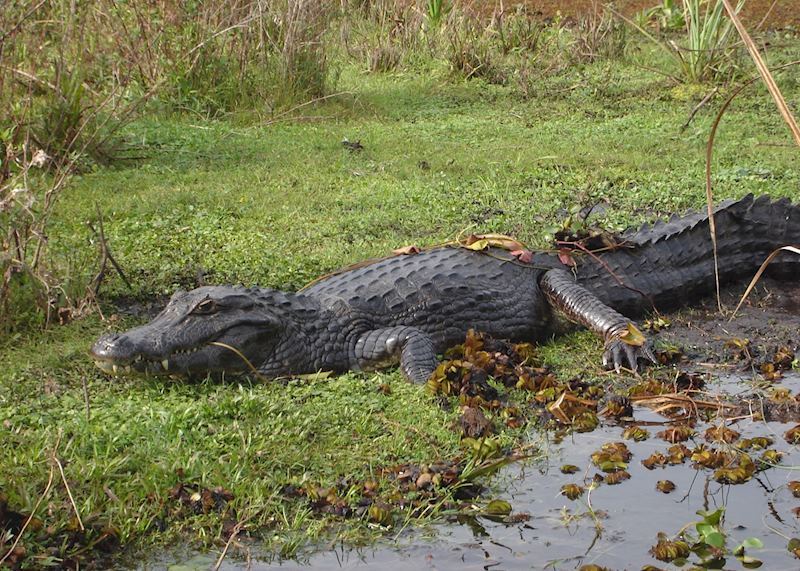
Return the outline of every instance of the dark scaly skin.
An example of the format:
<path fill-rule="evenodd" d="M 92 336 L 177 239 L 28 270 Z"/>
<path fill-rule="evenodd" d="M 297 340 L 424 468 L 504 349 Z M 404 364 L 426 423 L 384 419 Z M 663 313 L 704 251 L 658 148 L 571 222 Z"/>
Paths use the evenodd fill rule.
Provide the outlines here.
<path fill-rule="evenodd" d="M 620 335 L 630 327 L 630 319 L 655 307 L 665 309 L 680 306 L 714 290 L 713 265 L 707 219 L 700 213 L 624 234 L 628 248 L 606 253 L 598 260 L 584 256 L 575 272 L 566 271 L 554 256 L 537 255 L 531 264 L 523 264 L 501 249 L 477 252 L 457 247 L 442 247 L 416 254 L 375 261 L 325 277 L 296 295 L 269 289 L 213 286 L 175 294 L 163 312 L 148 324 L 121 334 L 103 336 L 91 350 L 96 363 L 106 371 L 197 376 L 222 373 L 251 373 L 270 378 L 326 371 L 364 370 L 399 363 L 406 378 L 423 383 L 436 366 L 436 354 L 461 341 L 469 328 L 495 337 L 538 342 L 559 332 L 553 311 L 598 333 L 606 342 L 604 361 L 615 368 L 636 368 L 638 360 L 653 358 L 647 345 L 635 346 L 623 343 Z M 716 216 L 722 283 L 750 276 L 772 250 L 783 245 L 800 243 L 800 208 L 785 201 L 746 198 L 719 206 Z M 773 272 L 790 279 L 800 278 L 800 257 L 785 256 L 772 265 Z"/>

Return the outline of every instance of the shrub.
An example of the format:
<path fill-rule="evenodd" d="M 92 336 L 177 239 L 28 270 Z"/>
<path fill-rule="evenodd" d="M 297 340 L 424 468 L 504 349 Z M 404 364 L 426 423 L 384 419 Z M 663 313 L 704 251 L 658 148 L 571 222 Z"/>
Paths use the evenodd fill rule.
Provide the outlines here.
<path fill-rule="evenodd" d="M 730 76 L 735 64 L 732 55 L 733 40 L 735 36 L 732 22 L 727 18 L 724 6 L 721 0 L 683 0 L 683 19 L 686 33 L 682 41 L 653 34 L 635 22 L 628 20 L 636 29 L 662 49 L 668 56 L 672 67 L 664 72 L 678 81 L 696 83 L 719 80 Z M 740 12 L 744 4 L 744 0 L 739 0 L 735 11 Z"/>

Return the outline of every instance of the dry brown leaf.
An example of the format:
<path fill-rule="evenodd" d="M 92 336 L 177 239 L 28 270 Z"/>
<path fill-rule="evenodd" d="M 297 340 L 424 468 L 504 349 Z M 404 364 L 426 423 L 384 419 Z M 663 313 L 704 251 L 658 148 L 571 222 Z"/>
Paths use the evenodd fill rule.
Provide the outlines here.
<path fill-rule="evenodd" d="M 417 254 L 421 251 L 419 247 L 415 245 L 409 245 L 400 248 L 394 249 L 393 253 L 397 255 L 413 255 Z"/>

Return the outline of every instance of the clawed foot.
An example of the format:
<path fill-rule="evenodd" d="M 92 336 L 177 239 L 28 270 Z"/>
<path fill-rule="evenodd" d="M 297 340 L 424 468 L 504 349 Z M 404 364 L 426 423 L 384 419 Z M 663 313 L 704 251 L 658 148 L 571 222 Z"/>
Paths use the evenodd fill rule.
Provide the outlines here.
<path fill-rule="evenodd" d="M 613 337 L 606 342 L 603 357 L 603 366 L 609 369 L 613 368 L 619 374 L 624 367 L 636 373 L 638 369 L 638 362 L 640 359 L 656 363 L 657 361 L 650 344 L 649 340 L 645 339 L 640 345 L 627 343 L 618 337 Z"/>

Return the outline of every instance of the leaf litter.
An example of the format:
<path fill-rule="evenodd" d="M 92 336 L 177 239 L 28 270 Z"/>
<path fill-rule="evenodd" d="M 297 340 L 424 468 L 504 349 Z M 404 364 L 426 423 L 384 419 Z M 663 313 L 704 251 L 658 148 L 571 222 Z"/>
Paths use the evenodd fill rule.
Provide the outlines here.
<path fill-rule="evenodd" d="M 541 365 L 533 347 L 494 340 L 471 331 L 464 343 L 450 350 L 427 384 L 427 390 L 443 402 L 456 400 L 462 411 L 461 424 L 465 440 L 491 435 L 491 427 L 501 423 L 513 428 L 532 424 L 552 432 L 557 440 L 572 434 L 620 426 L 622 439 L 637 444 L 653 436 L 665 442 L 663 449 L 639 460 L 648 471 L 671 466 L 684 466 L 685 470 L 705 474 L 706 481 L 731 486 L 746 484 L 764 472 L 780 467 L 787 452 L 776 448 L 769 421 L 800 422 L 800 392 L 774 385 L 798 362 L 788 342 L 767 350 L 754 350 L 749 342 L 734 338 L 727 340 L 729 361 L 756 372 L 767 386 L 754 386 L 750 393 L 731 394 L 711 389 L 708 374 L 684 370 L 657 370 L 653 376 L 614 390 L 577 379 L 560 380 L 550 368 Z M 674 536 L 662 533 L 649 552 L 660 561 L 691 562 L 704 566 L 736 559 L 747 569 L 761 564 L 760 560 L 744 553 L 744 543 L 735 549 L 706 543 L 717 540 L 717 535 L 691 537 L 683 529 Z M 629 467 L 636 454 L 621 440 L 603 443 L 586 461 L 590 468 L 581 480 L 562 484 L 560 494 L 569 501 L 581 502 L 588 491 L 603 486 L 623 485 L 632 477 Z M 687 364 L 682 351 L 674 346 L 658 352 L 661 362 Z M 746 421 L 760 422 L 766 434 L 742 438 L 742 431 L 735 428 Z M 673 480 L 659 479 L 652 493 L 670 494 L 679 487 Z M 649 411 L 646 417 L 661 416 L 661 421 L 648 420 L 646 424 L 662 426 L 654 434 L 635 418 L 643 408 Z M 800 444 L 800 423 L 783 433 L 783 440 L 790 445 Z M 581 471 L 576 465 L 563 465 L 560 470 L 566 478 Z M 794 482 L 788 487 L 796 497 L 800 497 L 800 483 Z M 659 318 L 658 330 L 668 329 L 671 323 Z M 724 537 L 722 524 L 714 524 L 714 533 Z M 751 551 L 760 540 L 748 538 Z"/>

